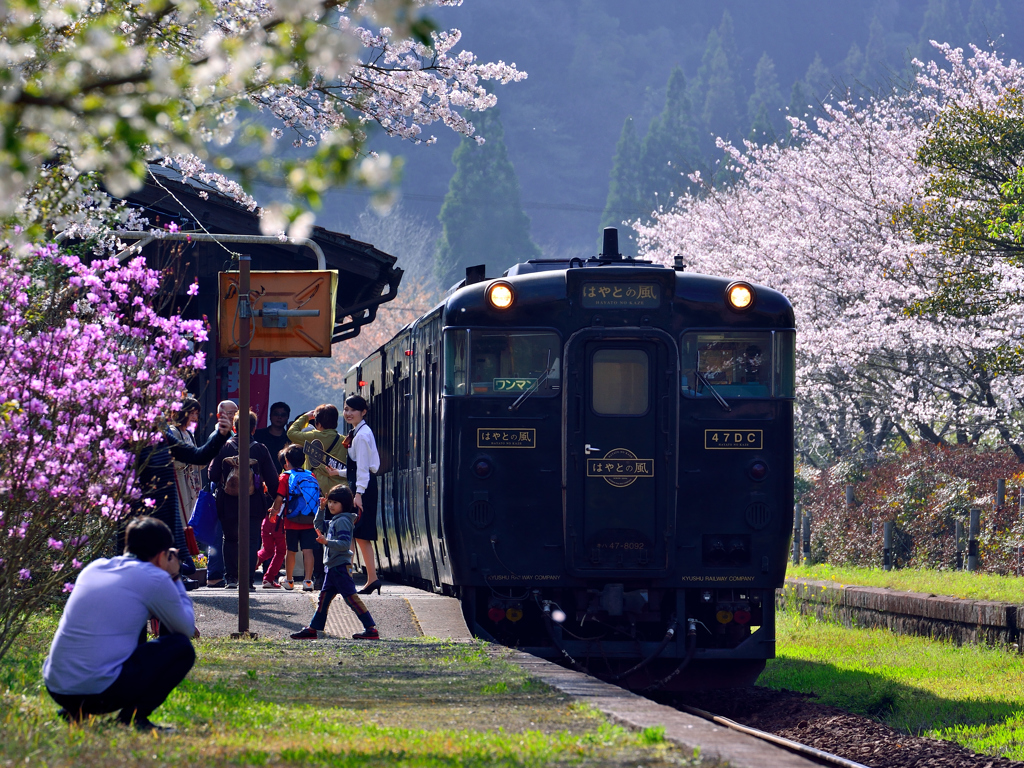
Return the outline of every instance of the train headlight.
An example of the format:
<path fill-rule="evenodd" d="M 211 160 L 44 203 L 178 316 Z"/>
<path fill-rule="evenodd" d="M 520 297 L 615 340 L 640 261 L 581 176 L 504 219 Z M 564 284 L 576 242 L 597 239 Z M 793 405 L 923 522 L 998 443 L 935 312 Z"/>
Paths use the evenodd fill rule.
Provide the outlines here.
<path fill-rule="evenodd" d="M 504 310 L 510 308 L 514 302 L 515 296 L 512 286 L 504 282 L 496 282 L 489 287 L 487 292 L 488 300 L 493 307 L 500 310 Z"/>
<path fill-rule="evenodd" d="M 487 458 L 481 457 L 474 462 L 472 466 L 473 474 L 479 478 L 483 479 L 489 477 L 492 471 L 492 464 Z"/>
<path fill-rule="evenodd" d="M 756 299 L 756 294 L 752 286 L 744 282 L 736 282 L 729 285 L 726 290 L 726 295 L 727 301 L 731 308 L 738 312 L 744 312 L 749 310 L 754 306 Z"/>

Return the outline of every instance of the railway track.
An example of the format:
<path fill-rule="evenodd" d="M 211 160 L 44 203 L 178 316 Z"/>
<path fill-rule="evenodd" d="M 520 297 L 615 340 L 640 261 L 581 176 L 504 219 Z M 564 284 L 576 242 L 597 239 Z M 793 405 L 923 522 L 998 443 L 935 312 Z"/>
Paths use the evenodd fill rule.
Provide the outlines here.
<path fill-rule="evenodd" d="M 705 710 L 687 705 L 676 705 L 680 710 L 753 737 L 776 745 L 822 764 L 842 768 L 872 768 L 861 763 L 818 749 L 814 747 L 747 726 Z"/>
<path fill-rule="evenodd" d="M 1024 763 L 993 756 L 977 754 L 952 742 L 904 733 L 875 719 L 816 703 L 811 696 L 790 691 L 755 688 L 712 691 L 696 694 L 663 694 L 656 697 L 658 701 L 682 712 L 703 718 L 787 749 L 793 744 L 798 753 L 823 765 L 865 766 L 871 768 L 1024 768 Z M 813 752 L 820 752 L 824 762 L 815 757 Z"/>

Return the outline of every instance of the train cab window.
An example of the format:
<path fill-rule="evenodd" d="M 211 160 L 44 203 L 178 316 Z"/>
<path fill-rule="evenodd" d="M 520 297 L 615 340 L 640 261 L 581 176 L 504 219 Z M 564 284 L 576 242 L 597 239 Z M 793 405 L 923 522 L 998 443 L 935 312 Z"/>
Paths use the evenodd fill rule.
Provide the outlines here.
<path fill-rule="evenodd" d="M 597 414 L 626 416 L 641 415 L 647 412 L 649 400 L 649 359 L 646 351 L 634 349 L 599 349 L 593 354 L 591 375 L 592 389 L 591 405 Z"/>
<path fill-rule="evenodd" d="M 682 346 L 682 388 L 684 393 L 696 397 L 714 397 L 716 393 L 723 398 L 792 398 L 795 393 L 794 333 L 768 331 L 750 332 L 706 331 L 684 334 Z"/>
<path fill-rule="evenodd" d="M 444 391 L 446 395 L 497 396 L 520 396 L 525 392 L 552 393 L 560 389 L 560 361 L 561 343 L 557 334 L 547 332 L 468 329 L 448 331 L 445 336 L 446 368 Z"/>

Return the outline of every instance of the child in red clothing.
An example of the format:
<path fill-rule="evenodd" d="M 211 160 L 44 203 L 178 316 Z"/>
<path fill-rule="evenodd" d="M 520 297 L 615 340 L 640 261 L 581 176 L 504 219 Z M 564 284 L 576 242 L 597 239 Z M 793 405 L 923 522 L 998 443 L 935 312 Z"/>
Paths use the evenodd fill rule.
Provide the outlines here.
<path fill-rule="evenodd" d="M 264 565 L 263 580 L 263 589 L 281 589 L 277 579 L 286 555 L 286 538 L 283 516 L 279 514 L 281 509 L 271 508 L 261 524 L 262 547 L 256 557 Z M 282 449 L 278 455 L 279 462 L 283 464 L 286 449 Z"/>

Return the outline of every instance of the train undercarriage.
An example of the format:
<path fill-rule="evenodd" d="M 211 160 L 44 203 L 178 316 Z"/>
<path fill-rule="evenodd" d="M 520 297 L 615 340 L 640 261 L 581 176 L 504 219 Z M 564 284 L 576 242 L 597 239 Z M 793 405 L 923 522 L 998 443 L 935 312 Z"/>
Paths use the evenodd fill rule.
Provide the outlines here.
<path fill-rule="evenodd" d="M 633 690 L 681 691 L 752 685 L 774 652 L 774 591 L 736 588 L 647 589 L 621 582 L 585 587 L 463 587 L 457 590 L 469 628 L 474 635 L 556 661 Z"/>

